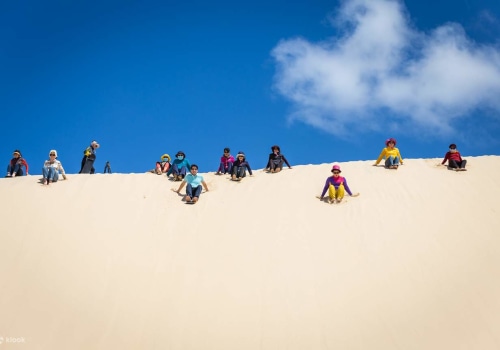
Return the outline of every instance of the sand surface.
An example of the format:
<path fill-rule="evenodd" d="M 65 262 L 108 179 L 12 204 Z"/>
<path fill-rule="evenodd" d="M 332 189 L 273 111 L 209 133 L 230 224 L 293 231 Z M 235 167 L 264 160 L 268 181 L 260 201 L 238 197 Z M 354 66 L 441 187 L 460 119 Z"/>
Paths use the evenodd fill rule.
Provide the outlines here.
<path fill-rule="evenodd" d="M 202 173 L 210 189 L 196 205 L 186 205 L 172 189 L 180 185 L 155 174 L 68 175 L 68 180 L 44 187 L 36 176 L 0 180 L 1 209 L 0 248 L 0 350 L 7 349 L 121 349 L 238 349 L 298 349 L 366 349 L 373 350 L 460 349 L 500 350 L 500 175 L 500 156 L 467 157 L 469 171 L 457 173 L 435 165 L 442 159 L 409 159 L 396 171 L 371 166 L 373 160 L 339 163 L 352 191 L 361 195 L 334 206 L 317 200 L 333 164 L 295 166 L 276 175 L 258 171 L 238 184 L 223 176 Z"/>

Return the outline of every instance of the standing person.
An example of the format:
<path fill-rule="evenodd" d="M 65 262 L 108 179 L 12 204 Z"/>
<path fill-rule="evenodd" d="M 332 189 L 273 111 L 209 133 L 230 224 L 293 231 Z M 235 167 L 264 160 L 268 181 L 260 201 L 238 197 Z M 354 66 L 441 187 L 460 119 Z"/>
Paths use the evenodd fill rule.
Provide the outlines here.
<path fill-rule="evenodd" d="M 230 178 L 234 181 L 239 181 L 246 176 L 246 170 L 248 170 L 249 174 L 252 175 L 252 171 L 249 164 L 246 159 L 244 152 L 240 151 L 239 151 L 237 155 L 237 159 L 235 161 L 233 165 L 232 177 Z"/>
<path fill-rule="evenodd" d="M 22 156 L 21 151 L 16 149 L 13 153 L 13 157 L 8 164 L 6 177 L 12 177 L 19 176 L 28 175 L 28 171 L 29 167 L 27 162 L 26 161 Z M 23 171 L 23 166 L 25 169 L 25 174 Z"/>
<path fill-rule="evenodd" d="M 271 148 L 272 152 L 269 156 L 267 165 L 265 169 L 265 170 L 269 169 L 271 173 L 276 173 L 280 172 L 283 168 L 283 163 L 287 163 L 286 164 L 291 170 L 292 168 L 289 163 L 285 156 L 281 154 L 280 147 L 277 145 L 273 145 Z"/>
<path fill-rule="evenodd" d="M 339 165 L 334 165 L 331 171 L 334 175 L 327 177 L 323 190 L 319 199 L 323 200 L 326 192 L 328 189 L 329 202 L 330 204 L 337 203 L 341 203 L 343 199 L 346 191 L 350 196 L 356 197 L 360 193 L 353 194 L 349 188 L 345 177 L 340 176 L 341 170 Z"/>
<path fill-rule="evenodd" d="M 109 174 L 113 173 L 111 171 L 110 163 L 108 160 L 105 165 L 104 172 L 104 174 L 109 173 Z"/>
<path fill-rule="evenodd" d="M 46 160 L 42 169 L 43 179 L 45 185 L 48 185 L 53 182 L 57 182 L 59 177 L 59 172 L 60 172 L 65 181 L 67 178 L 63 167 L 61 162 L 57 158 L 57 151 L 52 149 L 49 153 L 49 160 Z"/>
<path fill-rule="evenodd" d="M 382 159 L 385 158 L 385 168 L 392 169 L 398 169 L 399 164 L 403 165 L 403 160 L 400 154 L 399 149 L 395 147 L 397 142 L 394 138 L 390 138 L 386 140 L 386 147 L 382 149 L 381 153 L 376 161 L 372 166 L 377 166 Z"/>
<path fill-rule="evenodd" d="M 441 165 L 444 165 L 448 160 L 448 169 L 452 170 L 461 171 L 466 171 L 465 167 L 467 162 L 467 160 L 463 159 L 462 158 L 459 151 L 458 152 L 456 144 L 450 144 L 449 146 L 449 150 L 445 155 Z"/>
<path fill-rule="evenodd" d="M 168 171 L 167 173 L 167 177 L 171 174 L 173 174 L 174 181 L 182 181 L 187 173 L 187 169 L 190 169 L 190 163 L 188 159 L 186 157 L 184 152 L 182 151 L 178 151 L 175 157 L 176 157 L 172 163 L 172 165 Z"/>
<path fill-rule="evenodd" d="M 201 194 L 202 190 L 202 185 L 207 193 L 209 190 L 204 180 L 203 176 L 198 174 L 198 166 L 194 163 L 190 168 L 190 173 L 186 175 L 176 192 L 179 193 L 186 184 L 187 184 L 186 190 L 186 194 L 185 199 L 186 203 L 191 203 L 193 204 L 197 202 Z"/>
<path fill-rule="evenodd" d="M 96 157 L 96 151 L 100 146 L 97 142 L 95 140 L 91 142 L 90 146 L 85 149 L 84 152 L 84 157 L 82 158 L 81 167 L 79 173 L 88 173 L 93 174 L 95 173 L 95 169 L 93 165 L 94 162 Z M 87 160 L 89 162 L 86 167 Z"/>
<path fill-rule="evenodd" d="M 169 154 L 163 154 L 160 159 L 160 161 L 156 162 L 155 171 L 155 172 L 157 175 L 161 175 L 168 172 L 171 166 L 170 160 L 171 162 L 171 156 L 170 158 Z"/>
<path fill-rule="evenodd" d="M 230 149 L 228 148 L 224 148 L 223 153 L 223 154 L 220 159 L 220 162 L 219 167 L 215 175 L 230 174 L 232 173 L 233 164 L 235 160 L 233 156 L 230 153 Z"/>

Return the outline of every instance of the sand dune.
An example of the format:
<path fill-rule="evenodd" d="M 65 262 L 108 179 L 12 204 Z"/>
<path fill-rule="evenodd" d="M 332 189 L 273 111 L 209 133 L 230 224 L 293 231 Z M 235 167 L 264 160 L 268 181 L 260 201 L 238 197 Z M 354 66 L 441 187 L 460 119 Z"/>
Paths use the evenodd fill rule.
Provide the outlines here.
<path fill-rule="evenodd" d="M 351 189 L 362 194 L 336 206 L 321 202 L 314 196 L 319 195 L 332 164 L 296 166 L 274 175 L 258 171 L 238 184 L 215 174 L 203 174 L 210 189 L 196 205 L 186 205 L 172 189 L 180 185 L 155 174 L 68 175 L 69 180 L 43 187 L 36 176 L 0 180 L 1 207 L 0 270 L 0 349 L 300 349 L 441 349 L 500 349 L 500 176 L 500 156 L 467 157 L 469 171 L 456 173 L 434 165 L 442 159 L 409 159 L 396 171 L 371 166 L 373 161 L 339 163 Z"/>

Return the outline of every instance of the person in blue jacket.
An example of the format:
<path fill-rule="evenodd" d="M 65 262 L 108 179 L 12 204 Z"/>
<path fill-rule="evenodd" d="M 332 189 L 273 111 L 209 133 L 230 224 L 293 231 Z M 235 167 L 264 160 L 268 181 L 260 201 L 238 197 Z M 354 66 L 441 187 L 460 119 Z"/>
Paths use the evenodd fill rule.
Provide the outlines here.
<path fill-rule="evenodd" d="M 172 163 L 172 165 L 167 173 L 167 177 L 171 175 L 172 173 L 174 181 L 182 181 L 186 175 L 186 174 L 189 168 L 190 170 L 191 165 L 189 161 L 186 157 L 184 152 L 182 151 L 178 151 Z"/>

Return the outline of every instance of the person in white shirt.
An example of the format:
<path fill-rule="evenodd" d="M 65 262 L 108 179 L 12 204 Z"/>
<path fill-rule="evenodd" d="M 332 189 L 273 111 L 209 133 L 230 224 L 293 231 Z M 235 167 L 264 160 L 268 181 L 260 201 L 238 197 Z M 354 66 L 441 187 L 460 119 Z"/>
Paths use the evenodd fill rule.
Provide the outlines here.
<path fill-rule="evenodd" d="M 67 178 L 63 167 L 61 163 L 57 158 L 57 151 L 52 149 L 49 153 L 49 160 L 45 161 L 42 171 L 44 184 L 47 185 L 52 182 L 57 182 L 59 178 L 59 171 L 61 174 L 65 181 Z"/>

